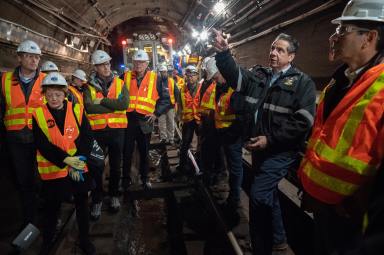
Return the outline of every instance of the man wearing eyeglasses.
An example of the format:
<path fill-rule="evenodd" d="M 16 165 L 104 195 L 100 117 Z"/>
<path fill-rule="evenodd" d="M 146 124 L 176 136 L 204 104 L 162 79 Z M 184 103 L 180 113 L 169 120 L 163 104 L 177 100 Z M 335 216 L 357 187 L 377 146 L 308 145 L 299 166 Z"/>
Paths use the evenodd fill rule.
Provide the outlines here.
<path fill-rule="evenodd" d="M 330 82 L 320 97 L 315 123 L 305 156 L 302 160 L 298 174 L 305 192 L 303 202 L 305 208 L 314 213 L 316 236 L 316 254 L 330 254 L 336 251 L 346 249 L 358 240 L 362 232 L 363 214 L 366 209 L 367 194 L 369 193 L 372 182 L 376 177 L 383 158 L 384 146 L 383 140 L 384 136 L 383 108 L 384 102 L 384 4 L 382 0 L 353 0 L 348 3 L 340 17 L 331 22 L 338 25 L 336 31 L 330 38 L 330 51 L 329 56 L 331 61 L 340 60 L 344 63 L 334 74 Z"/>

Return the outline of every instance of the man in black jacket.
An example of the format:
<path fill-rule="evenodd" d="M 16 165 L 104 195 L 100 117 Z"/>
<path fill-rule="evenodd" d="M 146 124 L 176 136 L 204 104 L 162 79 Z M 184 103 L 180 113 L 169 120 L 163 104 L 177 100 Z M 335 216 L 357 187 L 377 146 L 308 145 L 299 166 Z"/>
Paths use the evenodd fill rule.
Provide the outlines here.
<path fill-rule="evenodd" d="M 251 72 L 237 66 L 228 49 L 228 44 L 218 31 L 216 31 L 215 46 L 218 52 L 216 59 L 219 70 L 230 85 L 239 93 L 243 94 L 245 98 L 243 105 L 248 105 L 253 111 L 254 121 L 252 127 L 251 137 L 246 148 L 252 150 L 254 178 L 250 193 L 250 228 L 252 244 L 254 255 L 270 254 L 274 251 L 284 251 L 288 248 L 277 191 L 277 185 L 290 168 L 294 167 L 298 159 L 298 153 L 303 146 L 306 138 L 312 127 L 314 118 L 316 92 L 315 85 L 309 77 L 291 65 L 298 48 L 298 42 L 291 36 L 282 33 L 275 39 L 271 46 L 269 56 L 269 67 L 256 66 Z M 241 107 L 241 103 L 233 107 Z"/>

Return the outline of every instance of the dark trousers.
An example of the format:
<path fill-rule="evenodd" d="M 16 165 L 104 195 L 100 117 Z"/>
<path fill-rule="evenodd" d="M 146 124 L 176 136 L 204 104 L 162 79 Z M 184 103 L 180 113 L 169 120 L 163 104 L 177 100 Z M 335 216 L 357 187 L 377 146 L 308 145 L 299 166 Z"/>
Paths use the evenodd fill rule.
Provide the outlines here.
<path fill-rule="evenodd" d="M 189 122 L 183 123 L 182 132 L 182 143 L 180 149 L 180 163 L 179 163 L 181 171 L 187 171 L 188 154 L 188 150 L 190 147 L 193 137 L 193 136 L 195 132 L 197 136 L 198 129 L 198 125 L 195 120 Z"/>
<path fill-rule="evenodd" d="M 106 157 L 108 154 L 109 160 L 110 171 L 109 188 L 108 186 L 110 196 L 118 196 L 119 188 L 119 184 L 121 173 L 121 166 L 123 149 L 124 141 L 124 129 L 109 129 L 109 130 L 93 132 L 95 138 L 98 143 L 103 150 Z M 102 199 L 102 195 L 103 191 L 102 186 L 102 172 L 98 171 L 94 174 L 94 178 L 96 183 L 96 187 L 92 194 L 93 202 L 100 202 Z"/>
<path fill-rule="evenodd" d="M 50 244 L 53 240 L 55 234 L 58 215 L 60 210 L 61 204 L 66 197 L 62 194 L 64 190 L 60 190 L 60 183 L 57 182 L 57 189 L 55 189 L 55 185 L 51 183 L 44 189 L 44 181 L 43 184 L 43 188 L 45 191 L 43 192 L 47 194 L 44 198 L 43 217 L 43 239 L 45 244 Z M 78 192 L 73 192 L 76 212 L 76 218 L 78 226 L 79 232 L 79 237 L 80 243 L 88 242 L 89 238 L 89 214 L 88 199 L 88 195 L 86 189 Z"/>
<path fill-rule="evenodd" d="M 34 143 L 29 143 L 25 144 L 8 142 L 7 144 L 8 150 L 10 156 L 12 168 L 16 182 L 17 189 L 18 189 L 20 194 L 21 204 L 23 219 L 23 225 L 30 223 L 35 223 L 36 217 L 37 190 L 36 183 L 37 168 L 36 155 L 36 149 Z"/>
<path fill-rule="evenodd" d="M 362 236 L 362 228 L 361 224 L 363 220 L 359 220 L 358 223 L 350 218 L 343 217 L 338 215 L 335 210 L 333 206 L 323 205 L 325 206 L 318 207 L 314 213 L 315 233 L 315 255 L 329 255 L 333 254 L 338 250 L 348 250 L 355 245 L 361 240 Z"/>
<path fill-rule="evenodd" d="M 229 182 L 230 190 L 229 195 L 227 201 L 236 205 L 240 202 L 240 194 L 243 177 L 242 151 L 242 140 L 240 136 L 236 137 L 229 137 L 225 134 L 221 136 L 221 143 L 224 149 L 225 156 L 226 158 L 229 171 Z"/>
<path fill-rule="evenodd" d="M 251 187 L 249 205 L 250 230 L 253 252 L 256 255 L 270 255 L 272 251 L 272 245 L 286 242 L 286 236 L 282 218 L 280 205 L 278 195 L 278 184 L 282 178 L 286 175 L 289 169 L 293 167 L 298 159 L 294 153 L 285 153 L 271 154 L 259 152 L 254 152 L 252 156 L 255 157 L 252 162 L 257 164 L 253 166 L 255 176 Z"/>
<path fill-rule="evenodd" d="M 201 157 L 202 168 L 206 181 L 208 185 L 214 184 L 216 182 L 225 174 L 224 155 L 221 144 L 219 142 L 219 136 L 217 130 L 214 125 L 214 121 L 207 122 L 203 120 L 200 131 L 200 141 Z"/>
<path fill-rule="evenodd" d="M 140 158 L 139 170 L 142 182 L 146 182 L 148 177 L 149 163 L 148 152 L 149 154 L 149 146 L 151 134 L 144 134 L 141 129 L 140 124 L 138 120 L 134 120 L 130 118 L 128 126 L 125 132 L 124 154 L 123 161 L 123 179 L 131 181 L 130 175 L 131 171 L 132 158 L 135 147 L 135 142 L 136 142 Z"/>

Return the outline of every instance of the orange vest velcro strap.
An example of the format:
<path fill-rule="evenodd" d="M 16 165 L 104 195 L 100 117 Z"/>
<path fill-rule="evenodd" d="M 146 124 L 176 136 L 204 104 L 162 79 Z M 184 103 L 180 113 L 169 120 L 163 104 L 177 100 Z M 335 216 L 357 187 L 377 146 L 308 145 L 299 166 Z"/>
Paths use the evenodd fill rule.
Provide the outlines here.
<path fill-rule="evenodd" d="M 140 87 L 138 87 L 137 83 L 136 74 L 129 71 L 124 74 L 125 85 L 128 89 L 130 97 L 130 101 L 128 107 L 127 112 L 135 111 L 143 115 L 152 114 L 155 110 L 156 101 L 159 99 L 158 92 L 156 86 L 156 82 L 157 76 L 155 72 L 151 71 L 147 71 L 141 82 Z"/>
<path fill-rule="evenodd" d="M 99 130 L 104 129 L 108 126 L 110 128 L 126 128 L 128 123 L 125 110 L 122 111 L 116 110 L 110 113 L 98 114 L 87 114 L 87 117 L 90 123 L 92 130 Z M 118 99 L 118 98 L 122 91 L 124 84 L 122 80 L 116 77 L 115 77 L 109 89 L 108 93 L 107 98 L 114 99 Z M 96 91 L 95 87 L 89 86 L 92 101 L 97 98 L 104 98 L 104 95 L 100 91 Z"/>
<path fill-rule="evenodd" d="M 35 108 L 43 104 L 43 97 L 41 93 L 41 83 L 46 74 L 40 73 L 32 86 L 32 90 L 27 104 L 25 97 L 18 80 L 14 77 L 13 72 L 5 72 L 2 77 L 2 91 L 5 98 L 5 107 L 4 124 L 7 130 L 17 131 L 22 129 L 27 126 L 30 129 L 32 129 L 32 114 Z"/>

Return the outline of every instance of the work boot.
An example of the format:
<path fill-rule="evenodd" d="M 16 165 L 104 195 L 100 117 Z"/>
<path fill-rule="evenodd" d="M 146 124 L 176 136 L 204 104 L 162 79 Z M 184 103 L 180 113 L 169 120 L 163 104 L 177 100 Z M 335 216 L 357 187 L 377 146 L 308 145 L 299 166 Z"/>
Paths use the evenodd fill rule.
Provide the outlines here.
<path fill-rule="evenodd" d="M 101 216 L 102 202 L 97 202 L 99 203 L 93 203 L 91 210 L 90 217 L 91 220 L 93 221 L 97 221 L 100 217 Z"/>
<path fill-rule="evenodd" d="M 272 255 L 294 255 L 294 254 L 291 249 L 290 249 L 288 244 L 285 242 L 284 242 L 280 244 L 274 244 L 272 248 Z"/>
<path fill-rule="evenodd" d="M 96 255 L 96 250 L 94 245 L 91 241 L 87 240 L 85 241 L 81 241 L 79 245 L 80 249 L 87 255 Z"/>
<path fill-rule="evenodd" d="M 111 196 L 109 211 L 113 213 L 117 213 L 119 211 L 120 207 L 120 202 L 118 197 L 113 196 L 112 198 Z"/>

